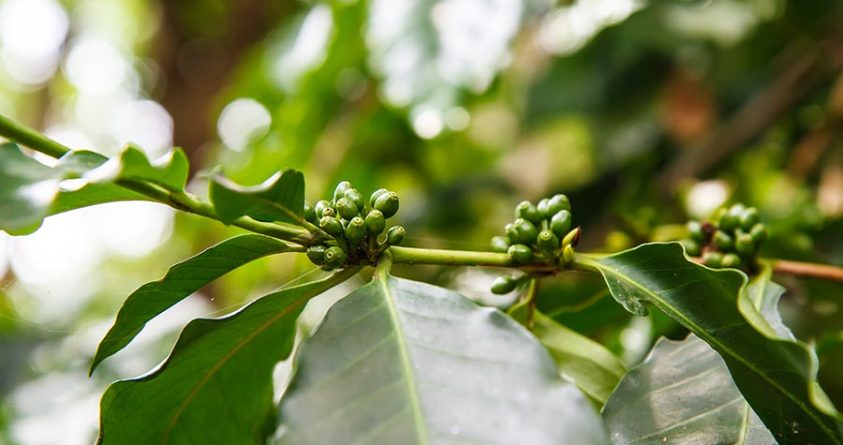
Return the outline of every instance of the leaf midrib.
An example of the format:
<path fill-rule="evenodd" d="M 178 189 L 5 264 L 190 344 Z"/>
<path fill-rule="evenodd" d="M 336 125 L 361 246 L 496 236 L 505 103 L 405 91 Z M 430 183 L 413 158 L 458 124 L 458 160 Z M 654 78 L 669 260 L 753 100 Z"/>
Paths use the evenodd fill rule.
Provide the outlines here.
<path fill-rule="evenodd" d="M 803 403 L 787 391 L 775 381 L 770 379 L 751 364 L 722 343 L 680 312 L 676 310 L 669 304 L 645 286 L 628 276 L 618 272 L 614 269 L 603 267 L 597 262 L 593 260 L 584 258 L 582 262 L 596 268 L 604 273 L 608 273 L 619 279 L 622 279 L 652 298 L 653 302 L 662 309 L 673 314 L 697 330 L 696 334 L 705 339 L 708 344 L 715 345 L 727 352 L 733 359 L 754 372 L 762 379 L 799 407 L 809 418 L 813 420 L 826 435 L 836 443 L 840 444 L 833 431 L 829 431 L 825 424 Z M 742 292 L 746 282 L 745 278 L 740 291 Z M 745 320 L 743 321 L 752 328 Z"/>

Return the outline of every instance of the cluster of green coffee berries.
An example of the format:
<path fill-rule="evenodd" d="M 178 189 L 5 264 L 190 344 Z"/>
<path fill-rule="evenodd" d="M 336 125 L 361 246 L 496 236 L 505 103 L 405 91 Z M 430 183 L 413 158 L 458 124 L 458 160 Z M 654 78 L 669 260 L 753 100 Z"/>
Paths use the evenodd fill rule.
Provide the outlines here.
<path fill-rule="evenodd" d="M 492 238 L 492 249 L 497 252 L 509 254 L 515 264 L 528 264 L 532 263 L 569 266 L 574 260 L 574 248 L 579 240 L 580 228 L 571 228 L 572 224 L 571 203 L 565 194 L 557 194 L 550 198 L 542 199 L 536 204 L 526 201 L 519 203 L 515 209 L 515 220 L 505 226 L 505 236 L 496 236 Z M 523 279 L 511 276 L 501 276 L 496 279 L 492 286 L 492 292 L 500 294 L 508 293 L 516 288 Z"/>
<path fill-rule="evenodd" d="M 688 223 L 689 239 L 681 240 L 689 256 L 701 256 L 705 265 L 715 268 L 735 268 L 748 270 L 755 268 L 756 257 L 759 245 L 767 238 L 767 229 L 760 221 L 757 209 L 753 207 L 748 208 L 741 204 L 736 204 L 728 208 L 720 209 L 715 215 L 712 221 L 692 221 Z"/>
<path fill-rule="evenodd" d="M 386 230 L 386 220 L 396 214 L 399 208 L 399 198 L 397 193 L 382 188 L 372 193 L 367 201 L 360 192 L 347 181 L 342 181 L 336 187 L 331 201 L 321 200 L 312 205 L 305 203 L 304 212 L 305 219 L 333 238 L 321 244 L 308 247 L 307 257 L 315 264 L 327 270 L 338 268 L 348 263 L 359 264 L 363 261 L 372 262 L 376 260 L 379 253 L 389 246 L 400 244 L 405 236 L 405 229 L 401 226 L 394 226 Z"/>

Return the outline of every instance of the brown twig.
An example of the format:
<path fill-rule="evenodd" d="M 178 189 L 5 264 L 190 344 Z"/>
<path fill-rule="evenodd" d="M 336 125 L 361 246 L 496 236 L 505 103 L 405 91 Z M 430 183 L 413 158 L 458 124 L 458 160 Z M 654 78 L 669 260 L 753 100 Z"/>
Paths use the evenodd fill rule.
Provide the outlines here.
<path fill-rule="evenodd" d="M 774 273 L 786 274 L 801 277 L 806 277 L 843 282 L 843 267 L 822 264 L 784 260 L 771 260 L 771 262 Z"/>

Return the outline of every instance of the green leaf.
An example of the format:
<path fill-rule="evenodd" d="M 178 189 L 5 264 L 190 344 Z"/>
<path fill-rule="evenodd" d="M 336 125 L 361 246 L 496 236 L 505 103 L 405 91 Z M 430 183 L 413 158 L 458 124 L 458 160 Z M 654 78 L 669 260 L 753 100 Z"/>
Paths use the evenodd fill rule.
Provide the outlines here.
<path fill-rule="evenodd" d="M 539 312 L 534 311 L 531 331 L 548 350 L 555 361 L 562 376 L 572 381 L 582 391 L 602 406 L 626 372 L 626 367 L 620 359 L 602 345 L 568 328 Z M 527 318 L 527 304 L 519 304 L 508 311 L 511 316 L 524 324 Z"/>
<path fill-rule="evenodd" d="M 280 426 L 274 442 L 299 445 L 314 444 L 502 444 L 604 444 L 608 441 L 596 411 L 575 387 L 562 381 L 547 351 L 521 326 L 495 309 L 480 307 L 456 292 L 417 282 L 391 277 L 381 270 L 373 281 L 334 304 L 317 330 L 303 343 L 295 361 L 295 374 L 280 404 Z"/>
<path fill-rule="evenodd" d="M 236 184 L 221 176 L 216 176 L 211 180 L 210 189 L 210 198 L 220 219 L 224 222 L 229 223 L 242 216 L 249 216 L 257 220 L 267 222 L 285 222 L 298 224 L 303 219 L 304 205 L 304 178 L 301 172 L 289 169 L 270 178 L 263 184 L 252 187 L 244 187 Z"/>
<path fill-rule="evenodd" d="M 801 342 L 769 336 L 774 333 L 769 327 L 761 332 L 754 326 L 764 320 L 752 304 L 738 298 L 746 281 L 745 274 L 732 270 L 713 270 L 687 260 L 680 243 L 655 243 L 643 245 L 611 256 L 597 256 L 579 255 L 578 260 L 582 266 L 596 269 L 602 273 L 614 297 L 620 301 L 649 302 L 694 333 L 716 350 L 726 363 L 738 388 L 771 432 L 783 443 L 843 444 L 843 431 L 839 415 L 820 390 L 816 381 L 817 365 L 814 353 Z"/>
<path fill-rule="evenodd" d="M 46 166 L 25 155 L 15 144 L 7 143 L 0 145 L 0 228 L 12 234 L 23 234 L 32 232 L 40 226 L 41 222 L 46 215 L 48 207 L 58 193 L 60 181 L 60 171 Z"/>
<path fill-rule="evenodd" d="M 141 331 L 146 323 L 162 312 L 174 305 L 213 280 L 245 264 L 262 257 L 287 251 L 290 247 L 287 243 L 267 236 L 255 234 L 246 234 L 231 238 L 209 248 L 198 254 L 171 267 L 165 276 L 160 280 L 145 284 L 129 295 L 118 313 L 114 324 L 100 343 L 90 369 L 91 374 L 101 361 L 122 349 Z"/>
<path fill-rule="evenodd" d="M 189 162 L 187 156 L 181 148 L 174 148 L 169 155 L 153 165 L 141 150 L 129 145 L 121 154 L 119 161 L 119 173 L 117 177 L 124 179 L 143 181 L 158 185 L 170 191 L 177 192 L 183 191 L 189 175 Z"/>
<path fill-rule="evenodd" d="M 323 280 L 287 289 L 262 297 L 239 311 L 224 318 L 193 320 L 186 326 L 167 360 L 152 373 L 135 379 L 119 381 L 109 386 L 102 399 L 99 443 L 125 445 L 176 444 L 255 444 L 265 432 L 274 412 L 272 371 L 277 362 L 289 356 L 295 335 L 295 320 L 308 300 L 353 275 L 357 270 L 345 270 Z"/>
<path fill-rule="evenodd" d="M 736 387 L 722 358 L 702 340 L 692 334 L 686 340 L 679 342 L 661 339 L 644 361 L 625 376 L 604 407 L 603 414 L 614 444 L 662 445 L 666 443 L 678 445 L 707 444 L 773 445 L 777 443 Z"/>

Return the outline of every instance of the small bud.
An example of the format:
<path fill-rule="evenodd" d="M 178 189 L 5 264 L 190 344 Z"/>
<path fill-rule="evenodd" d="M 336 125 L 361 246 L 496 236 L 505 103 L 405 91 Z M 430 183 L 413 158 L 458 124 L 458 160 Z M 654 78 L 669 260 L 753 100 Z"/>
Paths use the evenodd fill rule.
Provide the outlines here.
<path fill-rule="evenodd" d="M 321 218 L 322 215 L 325 208 L 331 206 L 331 203 L 325 200 L 318 200 L 314 206 L 314 210 L 317 217 L 317 218 Z"/>
<path fill-rule="evenodd" d="M 366 226 L 363 218 L 356 216 L 351 219 L 345 229 L 345 237 L 351 246 L 356 246 L 362 240 L 366 233 Z"/>
<path fill-rule="evenodd" d="M 343 219 L 350 220 L 359 215 L 359 211 L 356 205 L 350 200 L 344 197 L 337 200 L 335 204 L 337 210 L 339 214 Z"/>
<path fill-rule="evenodd" d="M 732 251 L 734 243 L 733 238 L 722 230 L 718 230 L 715 234 L 713 239 L 715 244 L 719 250 L 724 251 Z"/>
<path fill-rule="evenodd" d="M 505 236 L 496 236 L 492 238 L 491 244 L 493 251 L 500 253 L 506 253 L 511 243 L 509 238 Z"/>
<path fill-rule="evenodd" d="M 342 181 L 338 183 L 334 191 L 333 198 L 334 202 L 337 202 L 340 198 L 344 197 L 347 190 L 352 188 L 352 184 L 348 181 Z"/>
<path fill-rule="evenodd" d="M 572 216 L 570 211 L 566 210 L 561 210 L 553 215 L 550 221 L 550 228 L 557 237 L 563 238 L 569 231 L 571 227 L 572 221 Z"/>
<path fill-rule="evenodd" d="M 353 188 L 349 188 L 349 189 L 345 191 L 344 197 L 349 200 L 358 208 L 358 212 L 364 210 L 365 206 L 364 198 L 357 189 Z"/>
<path fill-rule="evenodd" d="M 756 245 L 764 241 L 767 237 L 767 230 L 765 226 L 761 223 L 757 223 L 751 228 L 750 233 L 751 236 Z"/>
<path fill-rule="evenodd" d="M 563 262 L 567 265 L 572 264 L 575 258 L 575 252 L 573 246 L 569 244 L 564 246 L 563 250 L 562 255 Z"/>
<path fill-rule="evenodd" d="M 745 231 L 749 232 L 760 220 L 757 208 L 751 207 L 745 210 L 740 216 L 739 220 L 741 228 Z"/>
<path fill-rule="evenodd" d="M 344 263 L 347 258 L 346 254 L 340 247 L 336 246 L 332 246 L 325 251 L 324 258 L 324 265 L 334 268 L 339 267 Z"/>
<path fill-rule="evenodd" d="M 318 224 L 318 219 L 315 211 L 313 207 L 309 202 L 305 201 L 304 205 L 303 214 L 304 219 L 309 222 L 313 224 Z"/>
<path fill-rule="evenodd" d="M 375 201 L 374 208 L 382 212 L 385 218 L 389 218 L 396 214 L 399 208 L 399 198 L 397 193 L 390 191 L 379 196 Z"/>
<path fill-rule="evenodd" d="M 403 240 L 406 234 L 406 232 L 403 226 L 392 226 L 387 232 L 387 241 L 389 245 L 399 245 Z"/>
<path fill-rule="evenodd" d="M 374 208 L 375 202 L 379 196 L 385 193 L 389 192 L 390 191 L 384 188 L 380 188 L 372 193 L 370 196 L 370 198 L 369 202 L 370 206 Z"/>
<path fill-rule="evenodd" d="M 740 268 L 742 264 L 741 258 L 737 254 L 731 253 L 723 255 L 721 262 L 721 267 L 726 268 Z"/>
<path fill-rule="evenodd" d="M 532 223 L 523 218 L 519 218 L 514 221 L 513 225 L 517 236 L 517 241 L 524 244 L 530 244 L 534 243 L 538 234 L 538 228 Z"/>
<path fill-rule="evenodd" d="M 324 216 L 320 219 L 319 226 L 320 228 L 330 235 L 335 237 L 343 234 L 343 229 L 342 225 L 338 219 L 334 217 L 328 216 Z"/>
<path fill-rule="evenodd" d="M 324 264 L 324 260 L 326 248 L 321 245 L 315 245 L 317 246 L 312 246 L 308 248 L 306 254 L 310 261 L 316 265 L 320 265 Z"/>
<path fill-rule="evenodd" d="M 525 200 L 518 204 L 515 209 L 515 218 L 522 218 L 527 220 L 535 224 L 540 223 L 543 218 L 541 213 L 540 213 L 535 205 L 530 202 Z"/>
<path fill-rule="evenodd" d="M 563 210 L 571 211 L 571 205 L 569 200 L 567 196 L 563 194 L 557 194 L 548 200 L 547 209 L 547 215 L 552 215 L 557 213 Z"/>
<path fill-rule="evenodd" d="M 518 283 L 517 279 L 511 276 L 506 275 L 497 277 L 493 282 L 491 288 L 492 293 L 497 294 L 506 294 L 513 291 L 517 287 Z"/>
<path fill-rule="evenodd" d="M 383 214 L 378 210 L 374 209 L 369 212 L 366 216 L 365 220 L 365 224 L 368 232 L 370 236 L 375 237 L 382 233 L 385 228 L 385 218 Z"/>
<path fill-rule="evenodd" d="M 701 243 L 705 241 L 705 237 L 702 226 L 698 221 L 689 221 L 687 224 L 688 233 L 689 237 L 693 240 Z"/>
<path fill-rule="evenodd" d="M 560 243 L 559 239 L 552 231 L 548 230 L 542 230 L 538 235 L 536 239 L 536 245 L 541 249 L 548 252 L 552 252 L 559 248 Z"/>
<path fill-rule="evenodd" d="M 696 241 L 689 239 L 685 239 L 681 241 L 681 242 L 685 249 L 687 255 L 692 256 L 699 256 L 701 251 L 700 245 Z"/>
<path fill-rule="evenodd" d="M 577 246 L 581 236 L 581 232 L 582 232 L 580 227 L 576 227 L 567 233 L 564 237 L 562 241 L 562 246 L 571 246 L 575 247 Z"/>
<path fill-rule="evenodd" d="M 737 253 L 743 256 L 751 256 L 755 251 L 756 246 L 751 234 L 741 233 L 738 237 L 735 243 L 735 249 Z"/>
<path fill-rule="evenodd" d="M 704 254 L 703 259 L 703 263 L 707 266 L 713 268 L 717 268 L 721 267 L 722 263 L 722 255 L 718 252 L 713 251 L 709 251 Z"/>
<path fill-rule="evenodd" d="M 507 253 L 512 257 L 513 261 L 520 264 L 524 264 L 529 263 L 532 259 L 532 250 L 527 246 L 523 244 L 513 244 L 508 248 Z"/>

